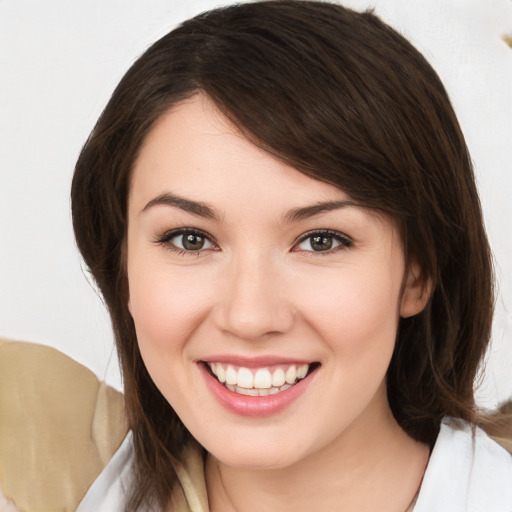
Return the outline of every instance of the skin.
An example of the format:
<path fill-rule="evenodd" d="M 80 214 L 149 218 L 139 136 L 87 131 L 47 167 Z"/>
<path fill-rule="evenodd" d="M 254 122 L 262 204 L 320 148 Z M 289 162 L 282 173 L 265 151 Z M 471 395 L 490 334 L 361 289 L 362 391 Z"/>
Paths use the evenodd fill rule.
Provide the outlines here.
<path fill-rule="evenodd" d="M 428 295 L 414 265 L 406 265 L 397 229 L 392 221 L 353 203 L 292 220 L 289 212 L 321 203 L 352 202 L 344 191 L 306 176 L 251 144 L 221 115 L 209 99 L 201 94 L 178 104 L 159 119 L 147 137 L 135 165 L 129 198 L 127 254 L 130 311 L 134 319 L 141 352 L 151 377 L 193 435 L 210 452 L 205 469 L 211 511 L 245 511 L 405 511 L 416 493 L 428 459 L 428 448 L 411 440 L 393 419 L 386 396 L 385 374 L 393 351 L 399 318 L 416 314 L 423 308 Z M 266 356 L 293 357 L 321 364 L 303 394 L 283 411 L 268 417 L 245 417 L 226 410 L 211 394 L 199 369 L 201 362 L 220 354 L 244 357 Z M 200 251 L 187 251 L 179 248 L 184 238 L 173 230 L 191 228 L 204 232 L 206 242 Z M 314 251 L 307 233 L 329 230 L 335 233 L 330 250 Z M 177 204 L 163 204 L 164 195 L 182 198 Z M 204 216 L 206 205 L 216 218 Z"/>

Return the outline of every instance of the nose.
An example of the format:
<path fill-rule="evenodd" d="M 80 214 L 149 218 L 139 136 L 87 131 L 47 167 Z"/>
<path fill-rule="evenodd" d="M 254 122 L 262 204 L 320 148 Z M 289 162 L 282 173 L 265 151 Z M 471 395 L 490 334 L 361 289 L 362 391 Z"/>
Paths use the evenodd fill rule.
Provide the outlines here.
<path fill-rule="evenodd" d="M 238 338 L 248 340 L 254 340 L 287 332 L 292 327 L 295 315 L 293 306 L 286 292 L 285 278 L 275 262 L 261 256 L 243 257 L 232 260 L 221 288 L 221 293 L 218 299 L 215 317 L 218 328 Z"/>

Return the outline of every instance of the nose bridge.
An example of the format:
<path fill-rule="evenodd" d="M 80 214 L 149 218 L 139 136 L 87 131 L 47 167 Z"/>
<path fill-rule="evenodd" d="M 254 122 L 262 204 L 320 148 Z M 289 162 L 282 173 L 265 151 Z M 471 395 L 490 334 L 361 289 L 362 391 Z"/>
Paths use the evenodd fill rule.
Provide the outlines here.
<path fill-rule="evenodd" d="M 260 250 L 248 250 L 235 256 L 231 259 L 227 273 L 222 299 L 220 303 L 221 312 L 220 317 L 222 329 L 244 339 L 255 339 L 268 334 L 274 334 L 286 332 L 293 322 L 293 314 L 291 306 L 284 293 L 283 286 L 284 275 L 279 270 L 277 262 L 268 251 Z"/>

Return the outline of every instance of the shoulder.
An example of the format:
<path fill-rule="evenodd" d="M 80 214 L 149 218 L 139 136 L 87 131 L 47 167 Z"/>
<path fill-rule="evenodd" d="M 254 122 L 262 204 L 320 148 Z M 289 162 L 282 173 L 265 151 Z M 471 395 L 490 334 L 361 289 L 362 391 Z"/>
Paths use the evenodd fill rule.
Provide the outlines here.
<path fill-rule="evenodd" d="M 0 486 L 6 500 L 11 501 L 19 510 L 74 510 L 88 488 L 119 446 L 127 430 L 124 415 L 124 401 L 121 394 L 104 383 L 100 383 L 93 372 L 64 354 L 50 347 L 29 343 L 0 340 Z"/>
<path fill-rule="evenodd" d="M 512 455 L 490 438 L 480 428 L 474 428 L 465 422 L 451 418 L 447 418 L 442 422 L 439 434 L 430 458 L 414 511 L 421 512 L 436 510 L 436 512 L 512 512 Z"/>

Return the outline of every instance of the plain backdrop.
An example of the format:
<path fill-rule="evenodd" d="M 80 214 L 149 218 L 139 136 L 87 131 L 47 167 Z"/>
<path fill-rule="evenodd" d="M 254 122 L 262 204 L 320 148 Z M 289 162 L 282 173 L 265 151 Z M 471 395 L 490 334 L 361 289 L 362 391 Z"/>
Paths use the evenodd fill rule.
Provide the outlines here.
<path fill-rule="evenodd" d="M 74 245 L 70 217 L 69 190 L 75 159 L 119 79 L 138 55 L 148 46 L 182 20 L 223 3 L 210 0 L 84 0 L 76 3 L 68 0 L 3 0 L 0 4 L 0 336 L 51 345 L 77 359 L 116 387 L 121 385 L 108 317 Z M 489 235 L 495 256 L 498 291 L 492 347 L 486 362 L 486 375 L 478 390 L 479 403 L 491 407 L 512 395 L 512 198 L 512 50 L 503 39 L 512 35 L 512 0 L 348 0 L 343 3 L 360 10 L 374 5 L 376 13 L 404 34 L 423 52 L 444 81 L 456 110 L 474 161 Z"/>

